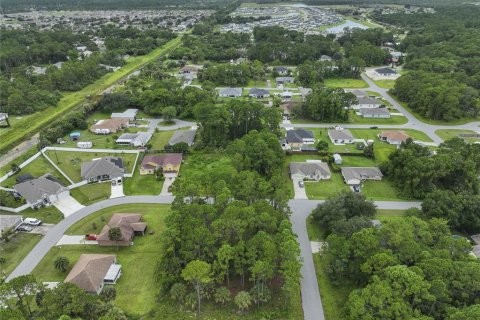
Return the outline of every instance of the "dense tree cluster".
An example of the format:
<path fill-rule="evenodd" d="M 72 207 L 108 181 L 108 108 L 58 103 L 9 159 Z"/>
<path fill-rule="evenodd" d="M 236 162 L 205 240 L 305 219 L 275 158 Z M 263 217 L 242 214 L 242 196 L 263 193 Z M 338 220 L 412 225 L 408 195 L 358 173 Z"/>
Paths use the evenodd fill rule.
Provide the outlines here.
<path fill-rule="evenodd" d="M 202 301 L 211 300 L 219 304 L 224 304 L 233 298 L 233 291 L 243 290 L 235 296 L 235 304 L 243 311 L 253 304 L 258 306 L 282 296 L 287 306 L 289 299 L 298 295 L 300 271 L 299 250 L 295 235 L 292 233 L 286 212 L 276 209 L 264 200 L 257 200 L 248 205 L 245 201 L 228 201 L 232 194 L 223 181 L 219 180 L 216 184 L 218 188 L 214 204 L 204 204 L 201 198 L 193 199 L 191 204 L 186 204 L 181 200 L 174 205 L 174 211 L 166 220 L 167 228 L 164 249 L 158 272 L 165 292 L 170 292 L 171 297 L 181 303 L 192 306 L 200 313 Z"/>
<path fill-rule="evenodd" d="M 347 93 L 342 89 L 329 88 L 318 86 L 313 89 L 312 93 L 307 96 L 302 106 L 301 112 L 304 117 L 314 120 L 321 121 L 330 122 L 330 123 L 339 121 L 344 122 L 348 121 L 348 108 L 357 101 L 356 97 L 351 93 Z"/>
<path fill-rule="evenodd" d="M 244 86 L 251 80 L 262 80 L 265 76 L 265 66 L 259 61 L 255 61 L 252 63 L 249 62 L 237 64 L 225 64 L 207 65 L 204 69 L 200 70 L 198 77 L 202 80 L 210 81 L 218 85 L 227 86 Z"/>
<path fill-rule="evenodd" d="M 426 221 L 413 217 L 409 217 L 399 220 L 393 220 L 383 224 L 380 228 L 371 227 L 362 229 L 349 237 L 333 234 L 328 237 L 324 257 L 327 263 L 327 270 L 334 282 L 350 281 L 360 288 L 352 291 L 344 307 L 345 319 L 375 319 L 379 317 L 387 319 L 455 319 L 454 314 L 461 320 L 460 314 L 473 314 L 470 306 L 476 303 L 476 297 L 480 289 L 480 266 L 478 261 L 469 255 L 471 246 L 466 239 L 452 236 L 446 221 L 435 219 Z"/>
<path fill-rule="evenodd" d="M 196 105 L 194 113 L 196 118 L 200 125 L 199 137 L 200 135 L 201 145 L 211 147 L 221 147 L 225 146 L 230 142 L 245 135 L 252 130 L 260 131 L 267 130 L 278 135 L 279 131 L 278 125 L 281 118 L 281 114 L 277 109 L 265 107 L 260 103 L 236 100 L 232 100 L 225 104 L 213 105 L 205 103 L 200 103 Z"/>
<path fill-rule="evenodd" d="M 34 275 L 28 275 L 15 278 L 8 282 L 0 285 L 0 302 L 3 306 L 0 309 L 0 319 L 7 319 L 23 320 L 30 319 L 57 319 L 114 320 L 127 320 L 127 317 L 121 309 L 113 305 L 112 299 L 116 295 L 91 295 L 82 289 L 71 283 L 61 283 L 56 288 L 50 289 L 46 288 L 44 284 L 35 279 Z"/>
<path fill-rule="evenodd" d="M 415 144 L 411 141 L 401 145 L 402 146 L 389 156 L 389 160 L 381 166 L 382 172 L 390 178 L 391 178 L 401 193 L 414 198 L 421 199 L 431 192 L 438 189 L 445 190 L 450 190 L 456 193 L 466 192 L 472 194 L 478 194 L 479 190 L 479 186 L 478 177 L 480 173 L 480 145 L 476 144 L 469 144 L 458 138 L 442 143 L 436 154 L 432 154 L 428 148 Z"/>
<path fill-rule="evenodd" d="M 375 18 L 388 23 L 395 24 L 410 30 L 407 36 L 402 42 L 399 49 L 407 53 L 405 68 L 412 71 L 397 80 L 393 92 L 403 101 L 407 102 L 413 110 L 428 118 L 438 120 L 451 120 L 468 117 L 477 117 L 480 112 L 480 59 L 477 54 L 480 50 L 480 24 L 478 20 L 480 13 L 480 8 L 473 6 L 458 6 L 454 8 L 438 8 L 435 14 L 406 15 L 402 14 L 376 15 Z"/>
<path fill-rule="evenodd" d="M 298 80 L 304 87 L 311 87 L 318 83 L 322 83 L 325 79 L 338 77 L 351 78 L 360 78 L 362 70 L 365 66 L 364 61 L 355 57 L 344 59 L 334 62 L 326 61 L 315 61 L 317 62 L 308 61 L 298 66 L 297 70 L 298 72 Z"/>

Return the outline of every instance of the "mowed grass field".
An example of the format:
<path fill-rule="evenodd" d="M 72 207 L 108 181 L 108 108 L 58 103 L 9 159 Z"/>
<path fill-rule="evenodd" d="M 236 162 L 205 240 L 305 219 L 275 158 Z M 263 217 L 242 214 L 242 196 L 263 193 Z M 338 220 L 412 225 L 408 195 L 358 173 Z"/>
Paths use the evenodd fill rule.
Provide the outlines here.
<path fill-rule="evenodd" d="M 111 194 L 111 184 L 108 180 L 107 182 L 87 184 L 73 189 L 70 192 L 71 196 L 73 197 L 82 204 L 86 206 L 109 198 Z"/>
<path fill-rule="evenodd" d="M 148 229 L 155 233 L 135 237 L 133 246 L 121 247 L 117 251 L 115 247 L 101 247 L 94 245 L 67 245 L 52 248 L 33 272 L 40 281 L 63 281 L 81 254 L 90 253 L 112 254 L 117 257 L 117 262 L 122 265 L 122 275 L 115 285 L 117 295 L 115 303 L 131 315 L 139 316 L 145 314 L 157 304 L 156 298 L 158 287 L 154 280 L 156 267 L 159 260 L 162 234 L 165 229 L 164 219 L 170 212 L 170 205 L 148 204 L 134 204 L 113 207 L 102 210 L 78 222 L 67 230 L 67 234 L 81 235 L 89 233 L 98 233 L 114 213 L 141 213 L 144 220 L 148 224 Z M 70 261 L 69 269 L 64 273 L 55 269 L 53 262 L 58 255 L 66 256 Z M 91 228 L 94 221 L 97 228 Z"/>
<path fill-rule="evenodd" d="M 64 93 L 57 106 L 23 117 L 15 123 L 10 129 L 1 132 L 0 141 L 0 153 L 4 153 L 5 151 L 38 132 L 47 125 L 61 118 L 85 101 L 87 96 L 95 96 L 116 83 L 121 79 L 148 63 L 169 52 L 179 45 L 182 37 L 178 37 L 166 43 L 164 46 L 154 50 L 147 55 L 134 57 L 129 57 L 127 64 L 121 67 L 118 71 L 107 74 L 81 90 L 74 92 Z"/>
<path fill-rule="evenodd" d="M 366 88 L 369 86 L 368 85 L 365 81 L 361 79 L 347 78 L 328 78 L 330 79 L 325 79 L 324 84 L 326 87 L 335 88 Z"/>
<path fill-rule="evenodd" d="M 436 134 L 445 141 L 455 138 L 460 138 L 468 142 L 474 143 L 476 142 L 480 142 L 480 137 L 461 137 L 458 135 L 463 134 L 478 134 L 480 131 L 478 132 L 473 131 L 469 130 L 447 129 L 443 129 L 445 130 L 439 130 L 435 131 Z"/>
<path fill-rule="evenodd" d="M 15 268 L 40 240 L 41 240 L 42 236 L 37 234 L 25 233 L 19 232 L 12 236 L 9 242 L 7 243 L 2 242 L 1 247 L 1 256 L 5 259 L 5 263 L 0 264 L 0 275 L 7 275 L 11 273 Z"/>
<path fill-rule="evenodd" d="M 116 153 L 94 152 L 79 152 L 47 150 L 45 153 L 67 176 L 75 182 L 81 182 L 81 163 L 92 161 L 93 159 L 110 156 L 111 157 L 122 157 L 126 173 L 132 172 L 137 154 L 127 153 Z M 93 151 L 95 149 L 89 149 Z"/>

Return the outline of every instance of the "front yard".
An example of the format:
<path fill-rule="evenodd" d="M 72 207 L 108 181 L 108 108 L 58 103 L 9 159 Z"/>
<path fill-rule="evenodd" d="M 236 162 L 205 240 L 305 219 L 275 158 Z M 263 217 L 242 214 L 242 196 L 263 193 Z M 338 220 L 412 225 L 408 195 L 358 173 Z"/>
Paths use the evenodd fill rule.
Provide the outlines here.
<path fill-rule="evenodd" d="M 11 273 L 15 268 L 40 240 L 41 240 L 42 236 L 37 234 L 25 233 L 21 232 L 17 232 L 14 236 L 11 237 L 9 242 L 7 243 L 2 242 L 0 252 L 0 256 L 5 258 L 5 263 L 0 264 L 0 278 L 7 275 Z"/>
<path fill-rule="evenodd" d="M 103 182 L 101 183 L 92 183 L 81 186 L 71 190 L 71 196 L 75 198 L 79 202 L 83 205 L 87 206 L 96 202 L 98 202 L 109 198 L 111 194 L 111 182 Z"/>
<path fill-rule="evenodd" d="M 332 172 L 332 176 L 330 180 L 322 180 L 318 182 L 310 182 L 306 181 L 305 184 L 306 192 L 309 199 L 314 200 L 326 199 L 339 193 L 343 191 L 348 191 L 349 187 L 344 183 L 343 178 L 341 174 Z"/>
<path fill-rule="evenodd" d="M 157 195 L 161 192 L 164 181 L 158 181 L 154 175 L 140 175 L 138 169 L 136 169 L 132 178 L 125 178 L 123 184 L 124 182 L 124 195 Z"/>
<path fill-rule="evenodd" d="M 102 210 L 78 222 L 69 229 L 66 233 L 78 235 L 90 233 L 98 233 L 114 213 L 141 213 L 148 226 L 148 230 L 154 230 L 153 234 L 148 233 L 144 236 L 137 236 L 134 240 L 134 245 L 129 247 L 122 247 L 117 251 L 115 247 L 101 247 L 94 245 L 67 245 L 52 248 L 33 272 L 40 281 L 63 281 L 81 254 L 86 253 L 92 253 L 113 254 L 117 256 L 118 263 L 122 265 L 122 276 L 115 285 L 117 293 L 115 304 L 133 316 L 145 315 L 159 302 L 155 299 L 158 292 L 158 284 L 154 281 L 156 266 L 159 258 L 162 239 L 162 233 L 165 229 L 164 219 L 170 212 L 170 205 L 148 204 L 133 204 L 113 207 Z M 55 269 L 53 262 L 58 255 L 66 256 L 70 261 L 70 266 L 67 272 L 63 273 Z M 92 228 L 92 223 L 96 223 L 96 228 Z"/>

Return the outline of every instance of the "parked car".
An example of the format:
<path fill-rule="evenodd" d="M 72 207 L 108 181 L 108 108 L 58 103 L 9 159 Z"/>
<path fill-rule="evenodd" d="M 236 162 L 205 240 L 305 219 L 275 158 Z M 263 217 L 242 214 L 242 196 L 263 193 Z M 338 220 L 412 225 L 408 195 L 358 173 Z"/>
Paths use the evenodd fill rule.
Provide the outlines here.
<path fill-rule="evenodd" d="M 23 232 L 30 232 L 34 229 L 31 227 L 22 225 L 18 227 L 17 226 L 16 231 Z"/>
<path fill-rule="evenodd" d="M 304 186 L 304 182 L 303 181 L 299 181 L 299 183 L 298 183 L 300 188 L 303 188 Z"/>
<path fill-rule="evenodd" d="M 354 185 L 353 188 L 355 192 L 360 192 L 360 186 L 356 185 Z"/>
<path fill-rule="evenodd" d="M 97 240 L 97 235 L 93 234 L 88 234 L 85 236 L 85 240 L 93 240 L 93 241 Z"/>
<path fill-rule="evenodd" d="M 42 221 L 38 219 L 32 218 L 27 218 L 23 220 L 23 223 L 34 226 L 38 226 L 42 224 Z"/>

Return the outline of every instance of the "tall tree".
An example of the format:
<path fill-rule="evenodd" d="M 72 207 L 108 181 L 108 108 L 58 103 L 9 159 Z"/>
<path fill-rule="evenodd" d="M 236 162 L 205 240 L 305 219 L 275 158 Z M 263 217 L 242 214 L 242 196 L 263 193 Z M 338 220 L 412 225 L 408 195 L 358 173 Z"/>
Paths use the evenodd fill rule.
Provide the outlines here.
<path fill-rule="evenodd" d="M 182 271 L 182 278 L 186 281 L 191 282 L 196 292 L 197 296 L 197 304 L 198 308 L 197 311 L 197 315 L 200 315 L 201 309 L 201 300 L 203 291 L 206 285 L 212 282 L 211 272 L 212 272 L 210 264 L 206 262 L 198 260 L 190 261 Z"/>

